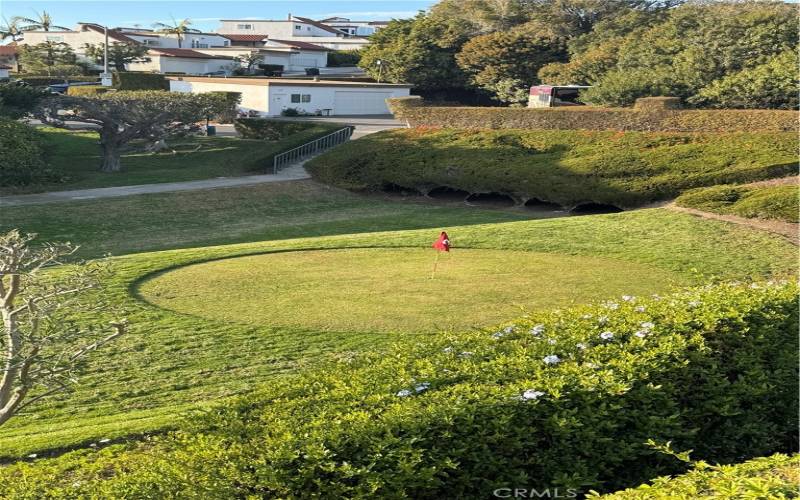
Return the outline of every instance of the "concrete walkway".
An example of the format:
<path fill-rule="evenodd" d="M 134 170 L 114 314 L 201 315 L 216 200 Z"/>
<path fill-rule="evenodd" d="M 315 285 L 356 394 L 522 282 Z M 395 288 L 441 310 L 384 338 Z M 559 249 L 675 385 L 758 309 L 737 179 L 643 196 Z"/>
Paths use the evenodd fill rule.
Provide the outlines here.
<path fill-rule="evenodd" d="M 67 191 L 61 191 L 22 195 L 4 196 L 0 197 L 0 207 L 42 204 L 95 199 L 121 197 L 141 194 L 186 191 L 233 187 L 275 182 L 282 182 L 306 179 L 311 178 L 303 167 L 306 160 L 285 168 L 278 175 L 256 175 L 236 177 L 229 177 L 192 181 L 124 186 Z"/>

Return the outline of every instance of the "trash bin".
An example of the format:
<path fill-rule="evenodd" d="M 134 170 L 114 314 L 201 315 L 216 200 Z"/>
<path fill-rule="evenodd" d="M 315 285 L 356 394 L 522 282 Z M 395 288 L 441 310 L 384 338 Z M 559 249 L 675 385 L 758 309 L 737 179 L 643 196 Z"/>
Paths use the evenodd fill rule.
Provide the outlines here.
<path fill-rule="evenodd" d="M 216 134 L 216 126 L 208 125 L 206 128 L 207 136 L 215 136 Z"/>

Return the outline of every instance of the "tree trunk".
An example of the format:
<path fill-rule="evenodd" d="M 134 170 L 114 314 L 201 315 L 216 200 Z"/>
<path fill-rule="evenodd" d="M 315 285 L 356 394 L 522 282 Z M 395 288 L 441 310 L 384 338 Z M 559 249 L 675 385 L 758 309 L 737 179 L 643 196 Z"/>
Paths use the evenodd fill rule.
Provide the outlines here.
<path fill-rule="evenodd" d="M 100 170 L 103 172 L 118 172 L 121 170 L 120 151 L 116 145 L 104 144 L 103 147 L 103 162 Z"/>

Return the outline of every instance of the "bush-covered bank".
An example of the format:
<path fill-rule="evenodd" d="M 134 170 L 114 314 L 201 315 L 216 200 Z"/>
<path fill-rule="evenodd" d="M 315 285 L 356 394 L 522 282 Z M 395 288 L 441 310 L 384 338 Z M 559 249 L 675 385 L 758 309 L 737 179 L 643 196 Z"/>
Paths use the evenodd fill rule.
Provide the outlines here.
<path fill-rule="evenodd" d="M 278 120 L 272 120 L 261 118 L 240 118 L 233 121 L 235 129 L 243 139 L 251 139 L 268 140 L 272 141 L 316 127 L 329 127 L 332 133 L 338 127 L 310 122 Z"/>
<path fill-rule="evenodd" d="M 589 202 L 631 207 L 675 196 L 688 189 L 725 183 L 752 181 L 788 175 L 796 171 L 797 136 L 793 133 L 746 133 L 710 134 L 577 131 L 484 130 L 430 129 L 421 128 L 385 131 L 345 144 L 310 161 L 305 165 L 317 180 L 351 190 L 409 189 L 426 194 L 441 187 L 472 193 L 502 193 L 521 203 L 534 199 L 569 207 Z"/>
<path fill-rule="evenodd" d="M 800 455 L 775 454 L 769 457 L 762 457 L 734 465 L 711 466 L 704 463 L 697 464 L 691 472 L 674 477 L 663 477 L 636 488 L 602 496 L 606 500 L 698 499 L 739 498 L 759 498 L 780 499 L 797 498 L 800 479 Z"/>
<path fill-rule="evenodd" d="M 726 185 L 716 186 L 688 191 L 676 199 L 676 205 L 716 213 L 734 215 L 750 218 L 773 219 L 797 223 L 800 197 L 800 189 L 797 183 L 789 185 L 746 186 Z"/>
<path fill-rule="evenodd" d="M 359 357 L 343 356 L 337 364 L 273 383 L 262 393 L 205 413 L 183 432 L 164 440 L 97 451 L 79 451 L 54 459 L 10 465 L 0 470 L 0 489 L 9 498 L 66 497 L 127 497 L 434 498 L 488 498 L 496 488 L 527 486 L 612 491 L 685 470 L 683 463 L 651 448 L 646 442 L 671 443 L 675 451 L 693 449 L 692 458 L 727 463 L 795 448 L 797 421 L 797 284 L 772 282 L 760 284 L 724 284 L 693 289 L 662 298 L 624 297 L 615 302 L 530 315 L 491 330 L 435 336 L 406 342 L 387 352 Z"/>
<path fill-rule="evenodd" d="M 31 127 L 7 118 L 0 117 L 0 187 L 10 187 L 25 186 L 38 183 L 58 181 L 60 177 L 58 171 L 48 166 L 45 155 L 47 149 L 41 134 Z"/>
<path fill-rule="evenodd" d="M 589 130 L 622 130 L 676 132 L 734 132 L 797 131 L 798 112 L 791 110 L 755 109 L 749 110 L 687 110 L 638 106 L 642 99 L 637 100 L 637 106 L 633 108 L 609 108 L 588 106 L 551 108 L 463 107 L 426 105 L 418 96 L 388 99 L 391 112 L 395 117 L 414 127 L 436 127 L 474 129 Z M 666 98 L 646 98 L 657 101 Z"/>

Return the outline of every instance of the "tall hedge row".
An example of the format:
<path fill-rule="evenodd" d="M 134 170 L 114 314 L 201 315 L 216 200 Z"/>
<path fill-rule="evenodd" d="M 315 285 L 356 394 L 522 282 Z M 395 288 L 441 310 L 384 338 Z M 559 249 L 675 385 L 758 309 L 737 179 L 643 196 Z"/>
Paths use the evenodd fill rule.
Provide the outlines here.
<path fill-rule="evenodd" d="M 659 131 L 704 132 L 768 131 L 795 131 L 798 127 L 799 112 L 788 110 L 681 110 L 655 106 L 627 108 L 573 107 L 545 108 L 456 107 L 426 106 L 418 97 L 387 99 L 390 109 L 396 118 L 404 121 L 413 127 L 421 126 L 472 129 L 527 129 L 542 130 L 555 129 Z"/>
<path fill-rule="evenodd" d="M 84 451 L 32 464 L 16 464 L 0 469 L 0 489 L 7 498 L 77 497 L 106 498 L 489 498 L 499 489 L 516 488 L 615 491 L 664 475 L 683 472 L 687 465 L 655 448 L 668 442 L 675 451 L 693 450 L 692 459 L 728 463 L 796 448 L 797 443 L 798 287 L 793 281 L 756 284 L 723 284 L 687 290 L 665 297 L 624 297 L 601 304 L 527 315 L 489 330 L 408 338 L 390 351 L 357 357 L 343 356 L 338 362 L 285 380 L 272 382 L 263 392 L 211 410 L 178 435 L 131 449 L 113 448 L 100 452 Z"/>
<path fill-rule="evenodd" d="M 22 186 L 39 183 L 58 180 L 61 176 L 49 167 L 44 159 L 46 150 L 42 136 L 32 127 L 5 117 L 0 117 L 0 187 L 7 187 Z"/>
<path fill-rule="evenodd" d="M 561 130 L 478 130 L 417 128 L 385 131 L 340 146 L 309 161 L 305 166 L 316 180 L 347 189 L 373 191 L 401 188 L 427 194 L 441 187 L 473 193 L 497 193 L 507 195 L 520 204 L 533 199 L 558 204 L 566 208 L 591 202 L 626 208 L 673 197 L 688 189 L 727 183 L 747 182 L 796 173 L 798 139 L 795 133 L 670 133 Z"/>
<path fill-rule="evenodd" d="M 131 72 L 114 72 L 112 78 L 112 85 L 119 90 L 169 90 L 169 85 L 168 81 L 163 74 Z"/>

